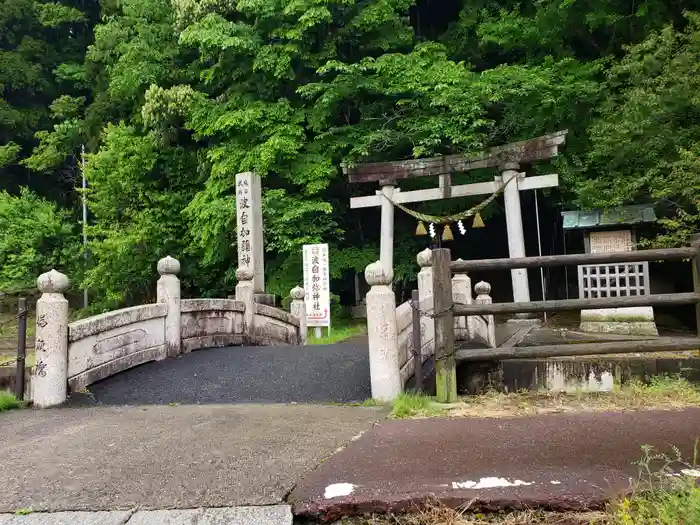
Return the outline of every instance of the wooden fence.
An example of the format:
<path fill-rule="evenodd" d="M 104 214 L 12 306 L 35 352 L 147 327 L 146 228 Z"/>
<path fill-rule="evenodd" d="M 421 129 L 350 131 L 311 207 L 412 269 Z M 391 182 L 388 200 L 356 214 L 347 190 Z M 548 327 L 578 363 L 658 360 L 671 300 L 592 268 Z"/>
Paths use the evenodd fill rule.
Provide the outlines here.
<path fill-rule="evenodd" d="M 451 261 L 449 249 L 433 250 L 433 262 L 436 372 L 438 402 L 453 402 L 456 398 L 456 361 L 462 361 L 595 355 L 618 353 L 638 353 L 695 350 L 700 348 L 700 233 L 692 237 L 690 247 L 622 252 L 461 261 Z M 619 307 L 684 305 L 694 303 L 699 337 L 677 338 L 659 338 L 641 341 L 622 341 L 588 344 L 564 344 L 519 348 L 490 348 L 455 351 L 454 334 L 454 316 L 463 316 L 550 312 Z M 475 271 L 505 270 L 573 265 L 598 265 L 673 260 L 690 259 L 692 267 L 694 291 L 689 293 L 654 294 L 633 296 L 486 304 L 459 305 L 453 304 L 450 286 L 452 273 Z"/>

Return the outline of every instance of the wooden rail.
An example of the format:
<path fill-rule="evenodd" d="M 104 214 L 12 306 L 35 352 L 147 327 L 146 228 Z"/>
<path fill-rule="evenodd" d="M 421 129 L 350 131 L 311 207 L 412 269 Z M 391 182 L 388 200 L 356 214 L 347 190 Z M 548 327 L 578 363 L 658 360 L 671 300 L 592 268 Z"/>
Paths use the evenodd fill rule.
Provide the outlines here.
<path fill-rule="evenodd" d="M 661 338 L 652 340 L 562 344 L 527 347 L 491 348 L 457 350 L 455 354 L 456 360 L 463 361 L 503 360 L 596 355 L 659 352 L 680 352 L 700 349 L 700 338 Z"/>
<path fill-rule="evenodd" d="M 458 261 L 451 262 L 450 267 L 454 273 L 461 273 L 471 271 L 485 271 L 548 267 L 575 265 L 582 265 L 627 263 L 651 261 L 676 260 L 696 257 L 697 249 L 693 247 L 649 250 L 638 250 L 626 252 L 596 253 L 544 256 L 517 258 L 487 259 L 480 260 Z"/>
<path fill-rule="evenodd" d="M 692 236 L 691 247 L 680 248 L 593 254 L 585 254 L 463 261 L 450 262 L 450 250 L 442 249 L 433 251 L 433 272 L 435 300 L 436 359 L 440 356 L 442 369 L 438 375 L 438 392 L 449 390 L 453 375 L 451 368 L 456 361 L 468 361 L 596 355 L 626 353 L 675 352 L 700 349 L 700 233 Z M 454 340 L 444 334 L 453 324 L 453 316 L 461 316 L 552 312 L 574 310 L 644 306 L 665 306 L 695 304 L 698 338 L 662 338 L 638 341 L 622 341 L 576 344 L 561 344 L 519 348 L 493 348 L 455 351 Z M 449 280 L 452 272 L 503 270 L 587 264 L 619 264 L 663 260 L 692 259 L 694 292 L 651 295 L 507 303 L 463 305 L 455 304 L 447 293 L 445 282 Z M 451 396 L 443 394 L 442 398 Z"/>
<path fill-rule="evenodd" d="M 455 316 L 487 315 L 525 313 L 554 312 L 588 309 L 634 307 L 647 306 L 667 306 L 689 304 L 694 304 L 700 301 L 700 293 L 672 293 L 641 296 L 616 297 L 539 301 L 511 303 L 507 303 L 460 305 L 456 304 L 451 308 Z"/>

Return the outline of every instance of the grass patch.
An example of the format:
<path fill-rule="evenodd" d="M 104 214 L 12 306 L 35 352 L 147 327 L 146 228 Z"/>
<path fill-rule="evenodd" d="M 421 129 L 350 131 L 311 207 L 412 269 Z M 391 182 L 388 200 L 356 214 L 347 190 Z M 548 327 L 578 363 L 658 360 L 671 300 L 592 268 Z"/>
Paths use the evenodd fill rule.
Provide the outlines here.
<path fill-rule="evenodd" d="M 642 447 L 644 455 L 638 463 L 640 475 L 631 495 L 610 505 L 608 509 L 607 525 L 667 525 L 686 524 L 691 525 L 700 524 L 700 471 L 697 466 L 698 452 L 698 442 L 696 442 L 693 460 L 689 462 L 684 461 L 679 450 L 673 446 L 674 457 L 656 453 L 652 447 L 646 446 Z"/>
<path fill-rule="evenodd" d="M 23 406 L 23 402 L 17 399 L 15 395 L 8 391 L 0 391 L 0 412 L 2 412 L 14 409 L 20 408 Z"/>
<path fill-rule="evenodd" d="M 340 342 L 366 333 L 366 322 L 353 322 L 346 324 L 340 324 L 331 327 L 330 335 L 328 335 L 328 328 L 322 328 L 323 337 L 317 338 L 314 336 L 315 328 L 308 328 L 308 343 L 316 345 L 330 344 Z"/>
<path fill-rule="evenodd" d="M 493 391 L 480 395 L 464 397 L 458 403 L 446 406 L 446 410 L 426 412 L 415 414 L 422 417 L 439 415 L 449 417 L 508 417 L 565 412 L 627 410 L 634 410 L 658 408 L 671 409 L 700 406 L 700 388 L 679 376 L 655 376 L 646 384 L 636 380 L 622 386 L 618 385 L 610 392 L 588 392 L 580 391 L 568 393 L 541 391 L 543 392 L 523 391 L 515 393 L 504 393 Z M 414 417 L 409 414 L 401 417 Z"/>
<path fill-rule="evenodd" d="M 455 510 L 430 502 L 425 508 L 406 515 L 376 516 L 364 518 L 341 519 L 340 525 L 587 525 L 597 523 L 604 515 L 598 512 L 572 513 L 561 513 L 525 510 L 494 514 L 486 514 L 471 512 L 467 510 Z"/>
<path fill-rule="evenodd" d="M 677 525 L 682 524 L 695 525 L 700 524 L 700 489 L 695 480 L 687 478 L 671 489 L 658 490 L 649 492 L 628 498 L 617 504 L 612 512 L 612 515 L 604 523 L 611 525 Z"/>
<path fill-rule="evenodd" d="M 416 417 L 427 417 L 444 413 L 451 405 L 445 405 L 435 402 L 433 398 L 427 395 L 410 392 L 404 392 L 397 397 L 392 403 L 391 418 L 400 419 Z"/>

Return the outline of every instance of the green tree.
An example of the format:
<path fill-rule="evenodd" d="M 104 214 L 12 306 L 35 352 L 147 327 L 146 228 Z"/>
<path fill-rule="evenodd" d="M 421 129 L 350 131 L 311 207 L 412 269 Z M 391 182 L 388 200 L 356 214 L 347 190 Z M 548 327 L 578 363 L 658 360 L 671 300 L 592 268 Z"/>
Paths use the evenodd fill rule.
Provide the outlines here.
<path fill-rule="evenodd" d="M 82 104 L 86 86 L 82 64 L 86 48 L 92 37 L 92 27 L 99 13 L 99 3 L 80 0 L 64 0 L 49 2 L 33 0 L 6 0 L 0 14 L 0 187 L 16 192 L 20 185 L 27 185 L 55 199 L 68 195 L 62 202 L 69 201 L 76 173 L 76 158 L 70 158 L 76 145 L 74 123 L 71 119 L 75 110 L 73 106 Z M 54 139 L 29 160 L 33 147 L 50 136 Z M 30 170 L 46 171 L 49 176 L 33 177 Z M 53 124 L 58 117 L 62 121 Z"/>
<path fill-rule="evenodd" d="M 678 29 L 671 25 L 652 33 L 642 42 L 630 47 L 622 60 L 611 68 L 608 81 L 610 96 L 600 110 L 600 116 L 590 129 L 592 144 L 586 168 L 587 178 L 580 182 L 581 204 L 585 206 L 613 206 L 625 203 L 665 203 L 670 212 L 661 222 L 663 230 L 651 243 L 662 246 L 684 244 L 700 224 L 700 95 L 700 13 L 688 13 L 685 28 Z"/>
<path fill-rule="evenodd" d="M 23 187 L 18 195 L 11 195 L 4 191 L 0 192 L 0 269 L 0 289 L 7 293 L 17 293 L 35 289 L 37 277 L 52 268 L 64 270 L 69 266 L 71 258 L 77 253 L 76 238 L 67 216 L 55 204 L 40 197 Z"/>

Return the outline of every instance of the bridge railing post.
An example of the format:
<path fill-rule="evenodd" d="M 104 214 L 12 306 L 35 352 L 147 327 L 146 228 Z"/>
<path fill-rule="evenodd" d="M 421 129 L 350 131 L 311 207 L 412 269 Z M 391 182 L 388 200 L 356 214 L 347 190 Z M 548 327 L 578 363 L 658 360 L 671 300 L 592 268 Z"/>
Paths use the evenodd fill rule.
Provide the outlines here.
<path fill-rule="evenodd" d="M 418 304 L 421 314 L 432 314 L 433 306 L 433 280 L 432 257 L 432 251 L 428 248 L 419 253 L 417 257 L 417 261 L 420 268 L 417 279 L 419 300 Z M 428 356 L 434 354 L 435 344 L 435 335 L 433 321 L 425 323 L 421 323 L 421 332 L 422 354 Z"/>
<path fill-rule="evenodd" d="M 244 341 L 247 345 L 253 340 L 254 332 L 254 328 L 253 324 L 254 318 L 254 284 L 253 279 L 254 275 L 252 270 L 247 267 L 237 268 L 236 275 L 238 282 L 235 288 L 235 299 L 243 302 L 245 306 L 243 328 L 243 335 Z"/>
<path fill-rule="evenodd" d="M 490 295 L 491 289 L 491 284 L 481 281 L 475 285 L 474 289 L 477 295 L 475 299 L 475 304 L 492 304 L 492 299 Z M 494 315 L 488 315 L 483 317 L 485 317 L 487 321 L 487 342 L 490 348 L 496 348 L 495 327 Z"/>
<path fill-rule="evenodd" d="M 403 390 L 400 373 L 395 295 L 391 288 L 393 273 L 391 269 L 384 268 L 378 261 L 367 266 L 365 270 L 365 278 L 371 288 L 366 296 L 371 388 L 373 398 L 379 401 L 390 401 L 397 397 Z"/>
<path fill-rule="evenodd" d="M 68 301 L 63 295 L 69 288 L 69 280 L 67 276 L 55 270 L 40 275 L 37 281 L 37 287 L 42 294 L 36 304 L 36 324 L 35 351 L 36 363 L 33 370 L 31 387 L 34 406 L 44 408 L 59 405 L 66 401 L 67 397 L 68 377 L 68 326 L 69 314 Z"/>
<path fill-rule="evenodd" d="M 161 358 L 178 356 L 182 352 L 181 337 L 181 284 L 177 275 L 180 271 L 180 264 L 178 260 L 169 256 L 158 261 L 157 268 L 160 277 L 157 283 L 157 302 L 167 304 L 167 314 L 165 318 L 165 340 L 166 352 Z"/>
<path fill-rule="evenodd" d="M 455 350 L 455 338 L 452 289 L 451 271 L 450 267 L 451 257 L 449 249 L 437 249 L 432 252 L 433 275 L 433 292 L 435 339 L 436 401 L 443 403 L 450 403 L 457 400 L 457 388 Z"/>
<path fill-rule="evenodd" d="M 467 305 L 472 304 L 472 299 L 471 278 L 465 273 L 459 273 L 452 276 L 452 295 L 454 304 Z M 467 340 L 473 338 L 473 327 L 470 321 L 471 317 L 460 316 L 455 318 L 454 322 L 455 330 L 455 336 L 456 340 Z"/>
<path fill-rule="evenodd" d="M 292 300 L 290 306 L 290 313 L 298 318 L 300 323 L 299 330 L 299 339 L 301 345 L 306 345 L 308 340 L 306 312 L 305 291 L 302 287 L 297 286 L 292 289 L 290 293 Z"/>

